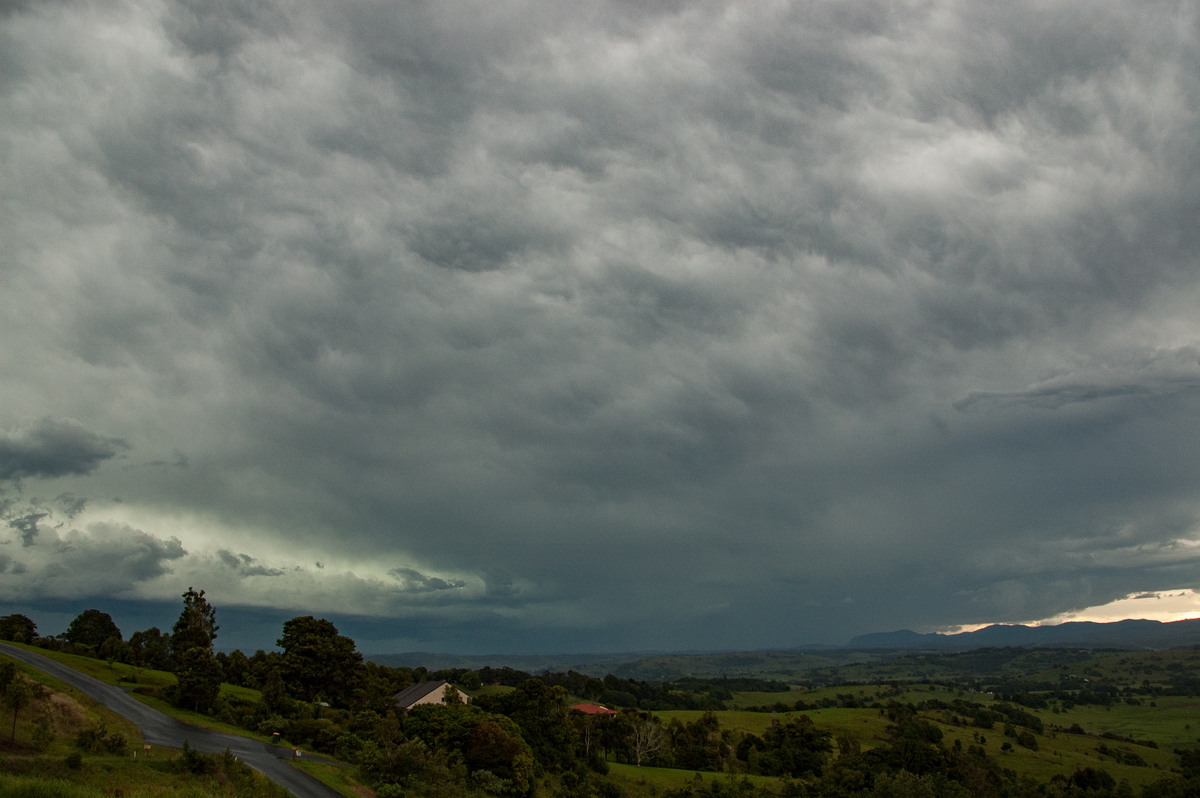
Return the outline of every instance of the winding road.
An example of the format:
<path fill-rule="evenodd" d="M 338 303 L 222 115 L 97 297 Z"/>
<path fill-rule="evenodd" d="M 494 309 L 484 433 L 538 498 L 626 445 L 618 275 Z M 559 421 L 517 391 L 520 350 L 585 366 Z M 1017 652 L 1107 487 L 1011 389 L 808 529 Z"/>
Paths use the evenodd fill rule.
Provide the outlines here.
<path fill-rule="evenodd" d="M 290 764 L 291 749 L 272 745 L 247 738 L 206 729 L 179 721 L 136 700 L 120 688 L 100 681 L 49 658 L 5 643 L 0 643 L 0 652 L 40 670 L 80 690 L 113 711 L 125 717 L 139 727 L 145 743 L 179 749 L 186 742 L 191 749 L 207 753 L 219 753 L 228 749 L 239 759 L 286 789 L 298 798 L 341 798 L 340 794 Z"/>

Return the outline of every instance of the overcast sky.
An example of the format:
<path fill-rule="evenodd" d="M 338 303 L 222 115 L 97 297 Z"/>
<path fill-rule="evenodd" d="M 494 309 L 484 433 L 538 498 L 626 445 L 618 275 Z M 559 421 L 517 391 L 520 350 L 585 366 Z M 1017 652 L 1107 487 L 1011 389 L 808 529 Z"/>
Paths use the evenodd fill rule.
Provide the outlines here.
<path fill-rule="evenodd" d="M 218 646 L 270 647 L 287 617 L 329 616 L 366 651 L 536 652 L 784 647 L 900 628 L 921 630 L 1058 616 L 1132 594 L 1200 587 L 1200 24 L 1194 2 L 426 2 L 371 0 L 0 0 L 0 611 L 27 613 L 52 634 L 89 606 L 112 611 L 125 632 L 173 623 L 188 586 L 206 590 L 222 624 Z"/>

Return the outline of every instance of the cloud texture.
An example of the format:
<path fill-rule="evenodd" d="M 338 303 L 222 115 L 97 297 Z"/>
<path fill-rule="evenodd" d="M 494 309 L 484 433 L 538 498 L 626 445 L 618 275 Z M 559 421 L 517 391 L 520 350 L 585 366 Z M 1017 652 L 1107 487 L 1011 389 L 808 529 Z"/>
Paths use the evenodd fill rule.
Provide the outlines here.
<path fill-rule="evenodd" d="M 118 591 L 127 599 L 171 601 L 190 583 L 225 605 L 358 616 L 369 651 L 402 644 L 471 651 L 781 646 L 880 630 L 1040 618 L 1136 592 L 1196 586 L 1200 469 L 1200 233 L 1200 35 L 1194 6 L 1184 3 L 621 3 L 210 2 L 130 0 L 6 4 L 0 11 L 0 305 L 3 309 L 0 469 L 9 528 L 0 595 L 52 599 Z M 107 577 L 86 577 L 85 557 L 105 557 Z"/>

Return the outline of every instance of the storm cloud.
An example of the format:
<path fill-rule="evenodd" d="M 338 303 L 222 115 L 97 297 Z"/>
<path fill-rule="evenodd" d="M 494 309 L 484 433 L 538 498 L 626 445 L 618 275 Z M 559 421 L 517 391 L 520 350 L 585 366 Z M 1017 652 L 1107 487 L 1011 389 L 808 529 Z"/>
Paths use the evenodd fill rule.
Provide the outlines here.
<path fill-rule="evenodd" d="M 102 437 L 88 430 L 80 422 L 45 417 L 27 427 L 10 432 L 0 430 L 0 480 L 10 480 L 28 477 L 56 477 L 87 474 L 93 471 L 103 462 L 116 456 L 124 445 L 122 440 Z"/>
<path fill-rule="evenodd" d="M 186 553 L 178 539 L 162 539 L 130 527 L 96 522 L 86 529 L 44 530 L 34 539 L 26 538 L 23 546 L 7 558 L 9 579 L 0 580 L 0 597 L 9 602 L 24 602 L 42 599 L 104 597 L 117 599 L 139 596 L 139 585 L 170 573 L 171 562 L 184 557 Z"/>
<path fill-rule="evenodd" d="M 4 386 L 0 403 L 0 479 L 12 480 L 0 592 L 56 598 L 90 595 L 74 551 L 109 557 L 138 600 L 171 600 L 194 584 L 218 605 L 330 614 L 369 651 L 402 645 L 465 651 L 784 646 L 882 630 L 1043 618 L 1135 593 L 1196 587 L 1200 470 L 1200 237 L 1200 32 L 1194 7 L 1181 3 L 659 3 L 439 3 L 83 2 L 0 6 L 0 215 Z M 65 494 L 79 509 L 33 517 Z"/>

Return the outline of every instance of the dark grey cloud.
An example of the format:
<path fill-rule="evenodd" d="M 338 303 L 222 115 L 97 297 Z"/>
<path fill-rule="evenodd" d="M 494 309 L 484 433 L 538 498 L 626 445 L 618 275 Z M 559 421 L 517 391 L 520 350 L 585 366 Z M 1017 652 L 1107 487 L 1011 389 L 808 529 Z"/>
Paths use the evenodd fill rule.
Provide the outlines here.
<path fill-rule="evenodd" d="M 156 7 L 42 4 L 0 15 L 0 77 L 4 276 L 0 475 L 26 492 L 3 497 L 13 559 L 45 598 L 57 594 L 77 561 L 36 559 L 73 534 L 80 549 L 120 552 L 132 599 L 175 600 L 184 581 L 245 609 L 356 614 L 378 639 L 427 646 L 510 648 L 781 645 L 895 627 L 1029 619 L 1131 593 L 1189 586 L 1198 523 L 1196 275 L 1200 80 L 1198 18 L 1183 5 L 891 3 L 405 3 L 176 2 Z M 102 468 L 128 447 L 139 467 Z"/>
<path fill-rule="evenodd" d="M 0 17 L 18 13 L 26 10 L 34 5 L 33 0 L 0 0 Z"/>
<path fill-rule="evenodd" d="M 14 431 L 0 431 L 0 479 L 7 480 L 31 477 L 55 477 L 92 473 L 103 461 L 114 458 L 126 446 L 123 440 L 100 436 L 90 431 L 77 421 L 44 417 L 31 425 Z"/>
<path fill-rule="evenodd" d="M 0 554 L 0 573 L 9 573 L 15 575 L 25 574 L 27 567 L 21 562 L 14 559 L 7 555 Z"/>
<path fill-rule="evenodd" d="M 47 517 L 50 513 L 32 513 L 8 520 L 9 526 L 17 531 L 21 538 L 22 546 L 27 547 L 33 545 L 39 533 L 38 522 Z"/>
<path fill-rule="evenodd" d="M 178 538 L 164 539 L 124 525 L 93 523 L 83 530 L 63 528 L 37 530 L 37 534 L 30 535 L 21 530 L 22 542 L 19 558 L 5 556 L 6 567 L 0 580 L 0 595 L 6 601 L 34 601 L 67 597 L 78 598 L 110 596 L 114 598 L 135 598 L 142 595 L 141 586 L 171 573 L 171 563 L 187 555 Z"/>

